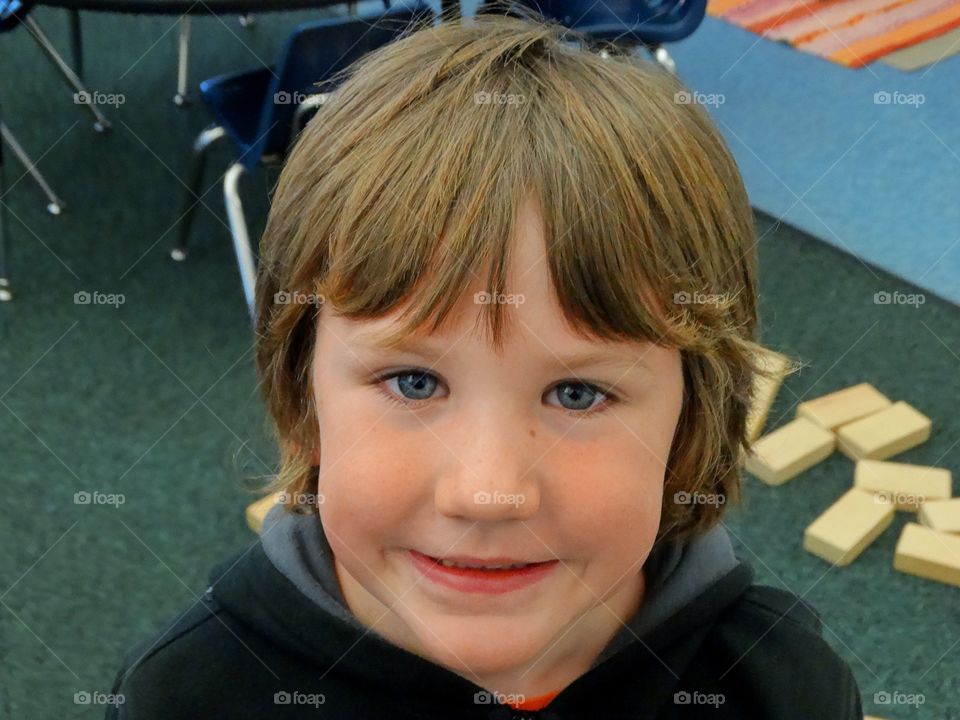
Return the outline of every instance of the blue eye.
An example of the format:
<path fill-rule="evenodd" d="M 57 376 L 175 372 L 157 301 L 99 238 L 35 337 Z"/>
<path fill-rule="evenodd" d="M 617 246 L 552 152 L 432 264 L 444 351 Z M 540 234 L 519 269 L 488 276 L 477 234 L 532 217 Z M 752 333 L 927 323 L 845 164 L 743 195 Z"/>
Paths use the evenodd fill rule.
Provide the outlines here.
<path fill-rule="evenodd" d="M 396 380 L 396 385 L 400 395 L 410 400 L 419 401 L 428 399 L 433 393 L 437 385 L 437 378 L 429 373 L 414 371 L 401 371 L 381 378 L 381 382 L 388 382 Z"/>
<path fill-rule="evenodd" d="M 418 369 L 407 369 L 392 372 L 378 378 L 374 381 L 378 390 L 390 401 L 404 407 L 415 408 L 432 398 L 439 383 L 438 378 L 432 373 Z M 587 417 L 620 400 L 609 391 L 599 388 L 592 384 L 579 380 L 566 380 L 554 386 L 548 394 L 556 393 L 561 405 L 559 409 L 579 418 Z"/>
<path fill-rule="evenodd" d="M 557 397 L 561 400 L 561 404 L 568 400 L 571 404 L 570 408 L 564 404 L 564 409 L 578 412 L 584 414 L 592 410 L 592 406 L 595 400 L 599 397 L 605 396 L 591 385 L 581 382 L 577 382 L 565 381 L 553 389 L 557 391 Z"/>

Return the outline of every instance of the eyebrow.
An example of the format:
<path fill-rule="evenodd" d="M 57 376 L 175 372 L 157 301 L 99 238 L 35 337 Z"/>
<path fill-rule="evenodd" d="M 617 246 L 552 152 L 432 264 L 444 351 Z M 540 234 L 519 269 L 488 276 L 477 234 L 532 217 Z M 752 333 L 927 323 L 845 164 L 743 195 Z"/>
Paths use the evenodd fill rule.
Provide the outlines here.
<path fill-rule="evenodd" d="M 546 352 L 543 363 L 551 367 L 570 368 L 589 366 L 602 366 L 612 368 L 619 368 L 628 371 L 634 368 L 650 369 L 644 359 L 646 348 L 632 350 L 612 349 L 589 350 L 564 356 L 559 356 Z M 388 347 L 385 342 L 386 332 L 358 333 L 352 341 L 375 351 L 415 354 L 429 360 L 436 360 L 446 353 L 447 345 L 420 338 L 410 337 L 400 340 L 394 347 Z M 647 341 L 641 341 L 645 344 L 652 344 Z"/>

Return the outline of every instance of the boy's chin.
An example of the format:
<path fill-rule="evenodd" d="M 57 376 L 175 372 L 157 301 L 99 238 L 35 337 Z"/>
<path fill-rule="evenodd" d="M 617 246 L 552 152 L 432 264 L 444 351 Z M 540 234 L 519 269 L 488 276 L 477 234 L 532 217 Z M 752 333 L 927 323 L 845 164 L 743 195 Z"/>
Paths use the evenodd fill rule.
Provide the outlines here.
<path fill-rule="evenodd" d="M 537 625 L 532 625 L 529 619 L 516 616 L 503 616 L 481 615 L 471 619 L 462 615 L 422 616 L 429 629 L 418 622 L 415 628 L 421 646 L 428 659 L 476 682 L 476 675 L 487 675 L 507 671 L 536 662 L 553 642 L 555 637 L 541 626 L 545 619 L 541 614 L 537 619 Z"/>

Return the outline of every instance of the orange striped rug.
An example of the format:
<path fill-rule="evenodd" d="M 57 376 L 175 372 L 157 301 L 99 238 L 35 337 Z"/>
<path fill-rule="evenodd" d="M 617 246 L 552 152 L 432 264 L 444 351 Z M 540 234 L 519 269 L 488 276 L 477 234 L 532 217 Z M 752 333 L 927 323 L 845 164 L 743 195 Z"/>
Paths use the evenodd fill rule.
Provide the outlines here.
<path fill-rule="evenodd" d="M 707 12 L 768 39 L 787 43 L 797 49 L 848 67 L 859 67 L 896 50 L 933 38 L 960 26 L 960 3 L 956 0 L 709 0 Z"/>

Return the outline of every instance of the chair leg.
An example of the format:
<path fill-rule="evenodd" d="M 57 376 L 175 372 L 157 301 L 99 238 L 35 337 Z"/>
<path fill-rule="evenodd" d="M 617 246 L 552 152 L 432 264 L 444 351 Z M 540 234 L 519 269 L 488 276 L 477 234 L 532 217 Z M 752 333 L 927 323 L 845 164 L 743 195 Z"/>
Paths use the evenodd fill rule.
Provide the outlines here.
<path fill-rule="evenodd" d="M 59 215 L 64 207 L 64 204 L 55 193 L 16 139 L 6 126 L 0 121 L 0 143 L 5 142 L 11 149 L 13 153 L 23 165 L 28 173 L 48 198 L 47 211 L 53 215 Z"/>
<path fill-rule="evenodd" d="M 224 177 L 224 192 L 227 212 L 244 294 L 252 321 L 254 317 L 254 297 L 256 273 L 253 255 L 250 244 L 248 231 L 238 190 L 238 181 L 244 170 L 243 164 L 235 163 L 227 171 Z"/>
<path fill-rule="evenodd" d="M 72 8 L 69 12 L 69 20 L 71 43 L 71 52 L 73 64 L 73 68 L 77 76 L 82 79 L 83 75 L 83 50 L 80 11 Z"/>
<path fill-rule="evenodd" d="M 177 261 L 185 261 L 187 254 L 187 246 L 190 230 L 197 206 L 200 202 L 199 198 L 205 169 L 208 149 L 214 142 L 226 135 L 224 130 L 221 126 L 211 125 L 203 130 L 194 141 L 193 148 L 193 154 L 188 185 L 183 195 L 182 208 L 178 222 L 177 244 L 170 252 L 171 258 Z"/>
<path fill-rule="evenodd" d="M 671 73 L 675 75 L 676 73 L 676 63 L 665 48 L 661 45 L 657 45 L 651 48 L 652 55 L 657 62 Z"/>
<path fill-rule="evenodd" d="M 180 18 L 178 25 L 179 30 L 178 41 L 178 57 L 177 90 L 173 100 L 174 104 L 181 108 L 189 103 L 188 85 L 189 51 L 191 28 L 191 19 L 189 15 L 185 15 Z"/>
<path fill-rule="evenodd" d="M 60 71 L 63 76 L 75 91 L 75 101 L 78 96 L 82 98 L 89 98 L 90 102 L 81 103 L 89 108 L 95 119 L 94 128 L 99 132 L 104 132 L 111 129 L 112 125 L 93 102 L 93 97 L 76 74 L 59 54 L 31 15 L 27 15 L 23 20 L 34 37 L 36 41 Z"/>
<path fill-rule="evenodd" d="M 10 284 L 7 266 L 7 241 L 6 204 L 3 199 L 6 193 L 2 143 L 0 141 L 0 302 L 7 302 L 12 300 L 12 290 Z"/>

